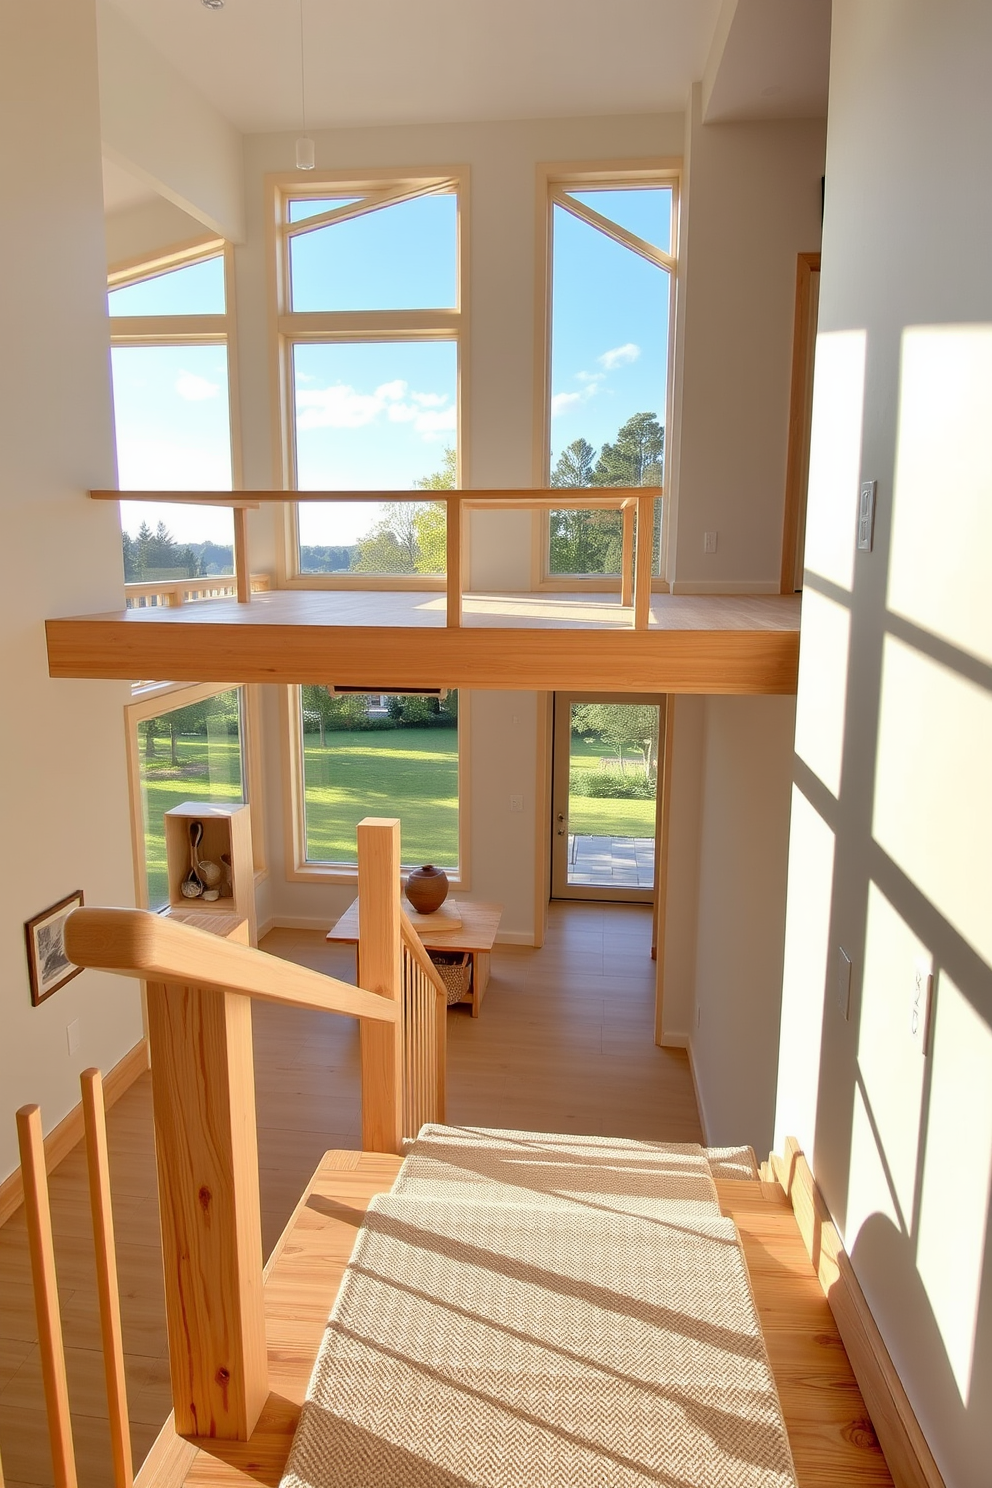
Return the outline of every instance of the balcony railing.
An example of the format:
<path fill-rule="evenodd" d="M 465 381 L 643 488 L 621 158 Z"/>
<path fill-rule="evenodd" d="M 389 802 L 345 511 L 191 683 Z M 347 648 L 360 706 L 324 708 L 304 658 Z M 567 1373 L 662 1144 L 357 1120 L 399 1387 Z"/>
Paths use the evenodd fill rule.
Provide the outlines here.
<path fill-rule="evenodd" d="M 207 600 L 237 597 L 238 591 L 236 575 L 228 575 L 143 582 L 125 584 L 125 604 L 128 609 L 174 607 Z M 250 593 L 264 592 L 270 590 L 270 575 L 258 574 L 250 577 Z"/>

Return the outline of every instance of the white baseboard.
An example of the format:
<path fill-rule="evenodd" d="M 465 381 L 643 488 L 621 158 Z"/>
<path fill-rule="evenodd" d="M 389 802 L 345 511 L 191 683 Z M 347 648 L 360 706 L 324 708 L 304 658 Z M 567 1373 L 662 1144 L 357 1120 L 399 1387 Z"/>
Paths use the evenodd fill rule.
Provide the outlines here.
<path fill-rule="evenodd" d="M 707 1119 L 705 1107 L 702 1099 L 694 1061 L 691 1037 L 687 1042 L 688 1061 L 693 1084 L 703 1137 L 703 1145 L 712 1145 L 710 1139 L 710 1127 Z"/>
<path fill-rule="evenodd" d="M 496 944 L 516 945 L 534 947 L 535 939 L 533 932 L 522 932 L 507 930 L 498 930 L 496 937 Z"/>
<path fill-rule="evenodd" d="M 780 593 L 780 580 L 674 580 L 672 587 L 672 594 L 727 595 L 763 595 Z"/>
<path fill-rule="evenodd" d="M 659 1041 L 659 1047 L 688 1049 L 690 1044 L 690 1035 L 686 1032 L 665 1031 Z"/>

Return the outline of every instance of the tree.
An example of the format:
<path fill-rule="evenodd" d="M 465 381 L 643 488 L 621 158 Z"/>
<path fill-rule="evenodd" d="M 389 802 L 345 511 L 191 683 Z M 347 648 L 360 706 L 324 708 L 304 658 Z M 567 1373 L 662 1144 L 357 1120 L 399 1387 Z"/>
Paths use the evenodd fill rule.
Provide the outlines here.
<path fill-rule="evenodd" d="M 454 489 L 456 484 L 456 469 L 457 457 L 455 448 L 451 446 L 446 446 L 443 452 L 441 469 L 431 475 L 414 480 L 413 485 L 415 489 L 434 490 L 443 490 Z"/>
<path fill-rule="evenodd" d="M 660 486 L 662 482 L 664 443 L 664 428 L 654 413 L 637 413 L 626 421 L 618 432 L 615 443 L 604 443 L 592 475 L 591 484 L 598 486 Z"/>
<path fill-rule="evenodd" d="M 419 550 L 414 520 L 418 503 L 393 502 L 384 503 L 380 517 L 366 537 L 359 540 L 352 555 L 351 568 L 354 572 L 385 574 L 415 573 Z"/>
<path fill-rule="evenodd" d="M 593 484 L 593 464 L 595 457 L 595 450 L 583 437 L 575 440 L 564 449 L 560 455 L 551 476 L 551 486 L 555 488 L 566 488 L 587 487 Z"/>
<path fill-rule="evenodd" d="M 625 747 L 638 750 L 641 754 L 645 778 L 651 779 L 657 769 L 657 754 L 659 713 L 656 705 L 587 703 L 574 705 L 572 716 L 572 732 L 598 734 L 602 739 L 616 749 L 621 772 L 625 770 L 623 751 Z"/>
<path fill-rule="evenodd" d="M 126 582 L 133 582 L 169 576 L 196 578 L 203 575 L 205 568 L 200 558 L 190 545 L 180 546 L 161 520 L 153 534 L 146 521 L 142 521 L 137 536 L 133 538 L 128 533 L 122 533 L 122 542 Z"/>

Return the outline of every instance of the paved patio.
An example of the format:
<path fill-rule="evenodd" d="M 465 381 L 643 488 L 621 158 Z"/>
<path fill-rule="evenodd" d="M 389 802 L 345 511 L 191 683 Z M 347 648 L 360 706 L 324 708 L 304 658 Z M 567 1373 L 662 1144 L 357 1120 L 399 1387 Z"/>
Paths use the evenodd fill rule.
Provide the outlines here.
<path fill-rule="evenodd" d="M 652 888 L 654 884 L 654 864 L 655 846 L 653 838 L 622 838 L 569 834 L 569 883 L 590 886 Z"/>

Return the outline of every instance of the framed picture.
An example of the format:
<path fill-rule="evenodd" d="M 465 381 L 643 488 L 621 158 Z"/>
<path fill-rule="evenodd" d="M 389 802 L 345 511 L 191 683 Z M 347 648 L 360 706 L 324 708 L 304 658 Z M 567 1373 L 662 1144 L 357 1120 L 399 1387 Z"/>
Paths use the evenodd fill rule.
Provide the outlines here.
<path fill-rule="evenodd" d="M 75 892 L 26 923 L 25 929 L 32 1004 L 37 1006 L 79 973 L 83 969 L 72 964 L 66 956 L 64 941 L 65 922 L 70 913 L 84 904 L 83 891 Z"/>

